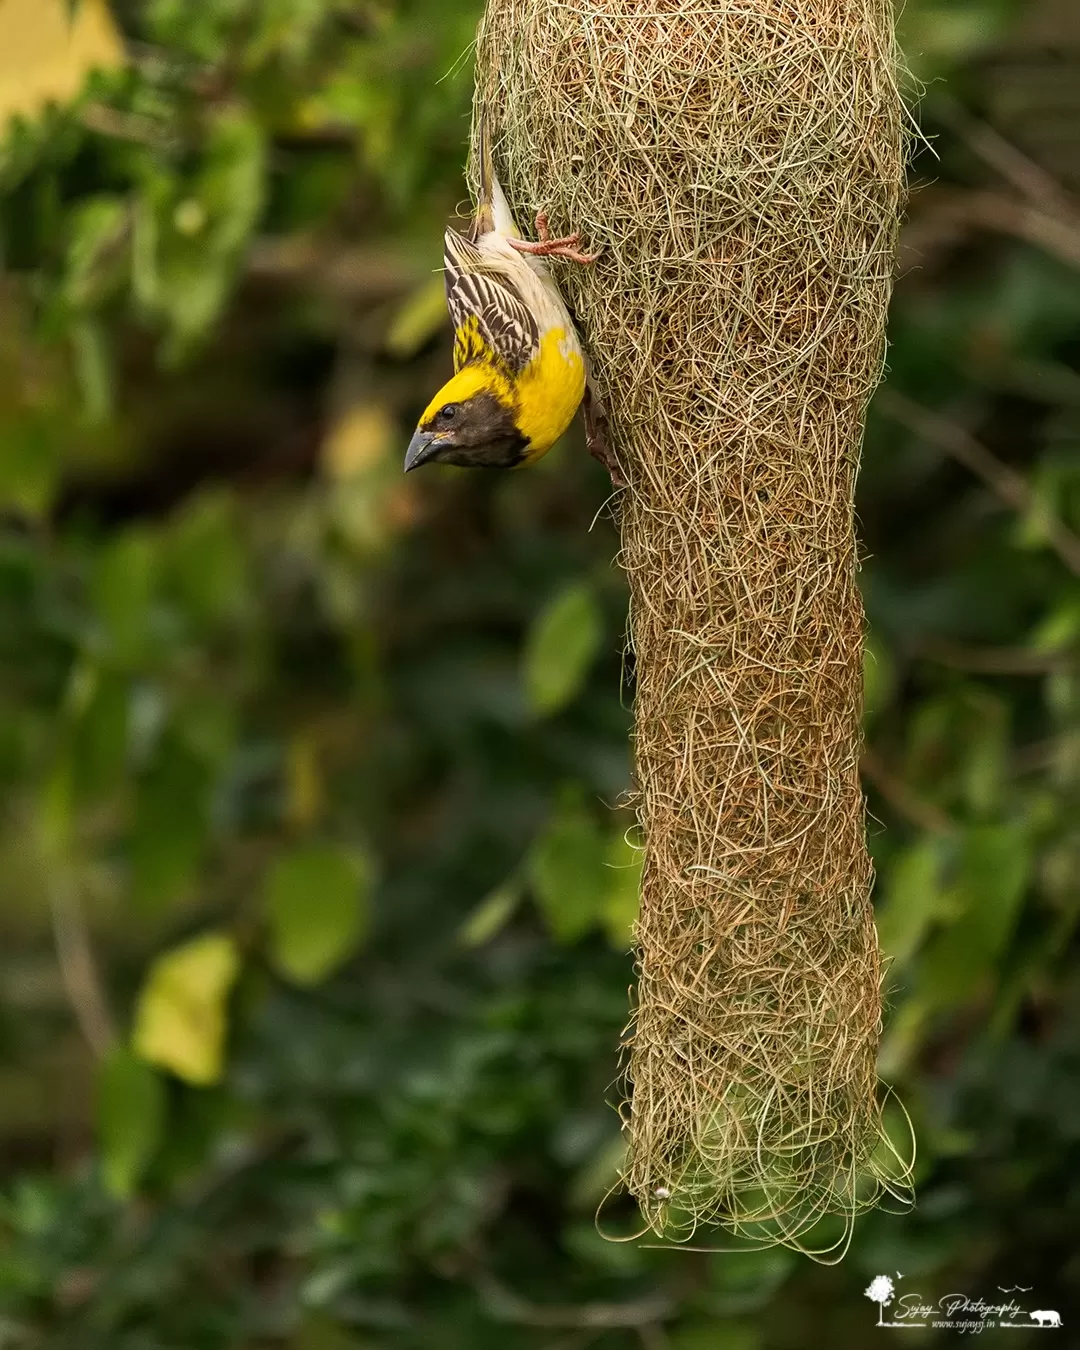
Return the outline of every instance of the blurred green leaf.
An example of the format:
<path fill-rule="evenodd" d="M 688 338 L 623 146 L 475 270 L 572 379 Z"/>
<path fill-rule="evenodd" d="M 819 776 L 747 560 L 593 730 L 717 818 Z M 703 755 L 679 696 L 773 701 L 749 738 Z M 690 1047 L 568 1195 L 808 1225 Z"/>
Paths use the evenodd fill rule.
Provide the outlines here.
<path fill-rule="evenodd" d="M 584 1164 L 574 1178 L 568 1197 L 575 1207 L 592 1212 L 612 1189 L 617 1186 L 626 1161 L 627 1142 L 621 1132 L 606 1140 Z"/>
<path fill-rule="evenodd" d="M 601 919 L 610 883 L 610 874 L 606 866 L 607 845 L 597 825 L 577 794 L 567 793 L 547 829 L 532 846 L 526 860 L 526 873 L 535 898 L 553 935 L 559 942 L 570 943 L 577 940 Z"/>
<path fill-rule="evenodd" d="M 130 678 L 109 669 L 90 669 L 87 673 L 89 688 L 87 702 L 77 718 L 72 739 L 72 752 L 76 789 L 83 798 L 106 795 L 118 785 L 123 773 L 128 752 L 131 695 Z"/>
<path fill-rule="evenodd" d="M 459 940 L 464 947 L 478 947 L 487 942 L 505 927 L 521 900 L 521 884 L 516 878 L 512 878 L 491 892 L 467 917 L 459 932 Z"/>
<path fill-rule="evenodd" d="M 76 375 L 82 397 L 84 415 L 89 423 L 103 422 L 112 410 L 113 392 L 112 360 L 105 329 L 95 317 L 84 317 L 73 322 L 70 329 Z"/>
<path fill-rule="evenodd" d="M 49 509 L 60 483 L 62 460 L 59 429 L 42 416 L 32 412 L 17 417 L 2 430 L 2 452 L 0 456 L 0 507 L 36 518 L 42 517 Z"/>
<path fill-rule="evenodd" d="M 203 623 L 237 616 L 245 603 L 248 582 L 247 560 L 238 531 L 238 523 L 232 501 L 223 495 L 207 493 L 189 504 L 178 519 L 163 546 L 161 562 L 165 584 L 171 588 L 190 617 Z"/>
<path fill-rule="evenodd" d="M 144 204 L 134 217 L 133 280 L 136 297 L 142 305 L 162 314 L 171 329 L 167 355 L 176 360 L 195 341 L 202 338 L 221 312 L 243 250 L 262 212 L 265 198 L 266 134 L 258 120 L 235 103 L 213 116 L 197 172 L 189 179 L 174 178 L 155 164 L 148 172 Z"/>
<path fill-rule="evenodd" d="M 99 1069 L 98 1098 L 99 1135 L 104 1179 L 109 1190 L 120 1199 L 128 1199 L 135 1191 L 162 1140 L 165 1126 L 165 1089 L 160 1077 L 147 1063 L 125 1047 L 116 1047 L 106 1055 Z"/>
<path fill-rule="evenodd" d="M 1029 637 L 1030 647 L 1036 651 L 1048 652 L 1059 651 L 1076 645 L 1080 637 L 1080 600 L 1068 593 L 1036 627 Z"/>
<path fill-rule="evenodd" d="M 98 556 L 92 590 L 92 599 L 106 642 L 106 655 L 118 665 L 130 667 L 141 660 L 148 646 L 157 570 L 156 543 L 145 529 L 131 528 L 105 545 Z"/>
<path fill-rule="evenodd" d="M 445 285 L 442 276 L 436 276 L 423 283 L 410 293 L 395 314 L 386 337 L 386 346 L 389 353 L 399 360 L 407 360 L 448 324 Z"/>
<path fill-rule="evenodd" d="M 192 751 L 175 733 L 164 737 L 152 766 L 139 780 L 129 844 L 133 902 L 142 910 L 161 912 L 188 888 L 200 866 L 208 834 L 211 773 L 204 759 Z"/>
<path fill-rule="evenodd" d="M 872 632 L 867 634 L 864 643 L 864 691 L 863 698 L 865 723 L 868 727 L 889 704 L 893 696 L 896 680 L 894 663 L 882 640 Z"/>
<path fill-rule="evenodd" d="M 962 884 L 967 897 L 968 909 L 963 922 L 968 925 L 969 933 L 988 956 L 996 957 L 1004 950 L 1013 931 L 1029 876 L 1031 860 L 1031 842 L 1023 825 L 1004 823 L 976 827 L 969 831 L 964 842 Z"/>
<path fill-rule="evenodd" d="M 572 701 L 580 691 L 599 652 L 603 635 L 602 617 L 592 588 L 581 582 L 566 589 L 549 602 L 536 618 L 527 636 L 524 653 L 524 675 L 527 695 L 532 708 L 543 716 L 555 713 Z"/>
<path fill-rule="evenodd" d="M 209 931 L 159 956 L 151 965 L 138 997 L 133 1038 L 134 1051 L 146 1062 L 164 1068 L 192 1085 L 207 1086 L 219 1081 L 223 1071 L 228 995 L 239 971 L 239 955 L 234 940 L 226 934 Z"/>
<path fill-rule="evenodd" d="M 371 881 L 368 863 L 354 851 L 323 844 L 309 844 L 298 847 L 274 861 L 266 880 L 266 899 L 272 960 L 282 973 L 299 985 L 320 983 L 352 954 L 367 930 Z"/>
<path fill-rule="evenodd" d="M 212 224 L 208 246 L 219 254 L 235 255 L 247 241 L 263 207 L 266 158 L 266 133 L 259 121 L 246 110 L 234 105 L 215 117 L 206 145 L 205 159 L 195 196 L 209 216 Z"/>
<path fill-rule="evenodd" d="M 962 917 L 938 935 L 926 950 L 920 982 L 923 991 L 937 1003 L 951 1004 L 966 1000 L 991 976 L 1015 928 L 1030 873 L 1031 843 L 1025 828 L 1016 824 L 1003 823 L 970 828 L 963 842 L 959 891 L 963 906 Z"/>
<path fill-rule="evenodd" d="M 106 291 L 115 286 L 118 279 L 118 265 L 122 260 L 121 248 L 128 231 L 129 216 L 126 204 L 120 198 L 101 196 L 86 199 L 77 206 L 70 218 L 71 237 L 68 249 L 65 288 L 66 300 L 75 308 L 80 309 L 100 303 Z"/>
<path fill-rule="evenodd" d="M 979 719 L 970 739 L 963 776 L 967 800 L 973 816 L 985 818 L 999 811 L 1008 775 L 1009 740 L 1005 709 L 999 700 L 986 699 L 979 707 Z"/>
<path fill-rule="evenodd" d="M 940 840 L 925 838 L 905 849 L 894 859 L 876 909 L 876 918 L 880 943 L 885 956 L 898 966 L 903 966 L 916 951 L 933 922 L 941 913 L 942 891 L 942 861 Z"/>
<path fill-rule="evenodd" d="M 639 909 L 643 856 L 643 849 L 627 838 L 625 831 L 617 831 L 609 840 L 605 862 L 608 870 L 607 888 L 602 905 L 602 920 L 610 943 L 617 951 L 625 951 L 629 949 Z"/>
<path fill-rule="evenodd" d="M 882 1081 L 891 1084 L 908 1069 L 912 1059 L 920 1050 L 928 1018 L 934 1009 L 931 1000 L 925 996 L 908 994 L 890 1016 L 883 1035 L 878 1057 L 878 1072 Z"/>
<path fill-rule="evenodd" d="M 73 795 L 74 777 L 71 760 L 61 754 L 44 776 L 39 790 L 37 807 L 38 833 L 46 860 L 53 866 L 61 865 L 70 849 L 73 814 Z"/>

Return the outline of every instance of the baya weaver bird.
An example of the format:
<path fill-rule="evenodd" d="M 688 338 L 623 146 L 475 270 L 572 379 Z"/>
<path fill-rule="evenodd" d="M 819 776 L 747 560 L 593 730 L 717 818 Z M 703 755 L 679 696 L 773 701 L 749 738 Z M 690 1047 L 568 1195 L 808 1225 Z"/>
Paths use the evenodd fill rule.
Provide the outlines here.
<path fill-rule="evenodd" d="M 486 128 L 480 123 L 480 184 L 479 207 L 467 235 L 448 227 L 444 245 L 447 303 L 454 330 L 454 374 L 424 411 L 404 459 L 406 473 L 432 461 L 467 467 L 510 468 L 535 462 L 551 448 L 568 427 L 586 392 L 585 363 L 577 332 L 544 260 L 551 255 L 590 265 L 596 257 L 579 251 L 580 235 L 552 238 L 543 212 L 535 218 L 540 242 L 522 240 L 494 171 Z"/>

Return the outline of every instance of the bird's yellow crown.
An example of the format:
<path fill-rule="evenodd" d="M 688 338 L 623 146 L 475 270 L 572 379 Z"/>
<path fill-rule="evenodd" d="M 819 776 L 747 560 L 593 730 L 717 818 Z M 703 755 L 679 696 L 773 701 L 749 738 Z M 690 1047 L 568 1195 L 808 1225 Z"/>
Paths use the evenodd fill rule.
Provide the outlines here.
<path fill-rule="evenodd" d="M 505 407 L 512 409 L 516 403 L 510 382 L 494 365 L 487 362 L 477 362 L 462 368 L 443 386 L 421 416 L 420 425 L 425 426 L 432 421 L 441 408 L 449 404 L 460 404 L 481 393 L 491 394 Z"/>

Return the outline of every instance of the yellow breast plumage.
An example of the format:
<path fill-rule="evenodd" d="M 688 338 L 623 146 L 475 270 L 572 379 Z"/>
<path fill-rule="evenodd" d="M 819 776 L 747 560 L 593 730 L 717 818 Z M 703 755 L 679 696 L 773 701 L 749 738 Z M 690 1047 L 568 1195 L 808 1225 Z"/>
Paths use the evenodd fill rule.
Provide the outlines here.
<path fill-rule="evenodd" d="M 542 335 L 538 352 L 517 381 L 518 425 L 530 444 L 525 459 L 531 463 L 548 450 L 566 430 L 582 400 L 585 384 L 584 364 L 578 343 L 562 326 L 554 326 Z"/>

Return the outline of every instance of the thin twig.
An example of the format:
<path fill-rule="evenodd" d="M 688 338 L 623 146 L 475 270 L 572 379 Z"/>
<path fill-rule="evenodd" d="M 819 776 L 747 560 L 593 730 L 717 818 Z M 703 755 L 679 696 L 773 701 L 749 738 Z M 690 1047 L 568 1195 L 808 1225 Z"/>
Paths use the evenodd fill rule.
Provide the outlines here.
<path fill-rule="evenodd" d="M 1019 201 L 994 191 L 963 191 L 938 194 L 906 228 L 901 236 L 902 272 L 909 270 L 913 260 L 953 242 L 957 235 L 974 230 L 985 230 L 1022 239 L 1071 267 L 1080 267 L 1080 220 L 1055 212 L 1048 212 L 1028 202 Z"/>
<path fill-rule="evenodd" d="M 294 237 L 284 240 L 262 239 L 254 241 L 249 251 L 247 268 L 249 276 L 256 279 L 317 286 L 345 300 L 374 301 L 396 297 L 409 289 L 424 275 L 423 270 L 399 251 L 386 244 L 363 248 L 335 248 L 312 238 Z"/>
<path fill-rule="evenodd" d="M 80 119 L 86 128 L 95 133 L 109 138 L 127 141 L 160 149 L 170 144 L 173 138 L 168 131 L 158 123 L 147 117 L 116 109 L 106 104 L 92 103 L 82 109 Z"/>
<path fill-rule="evenodd" d="M 75 886 L 70 877 L 55 871 L 48 882 L 48 897 L 57 958 L 65 991 L 82 1035 L 97 1058 L 105 1055 L 115 1042 L 115 1030 L 98 970 L 84 914 Z"/>
<path fill-rule="evenodd" d="M 983 647 L 938 640 L 931 640 L 917 644 L 912 654 L 958 670 L 987 674 L 1040 676 L 1057 672 L 1068 673 L 1080 670 L 1080 653 L 1065 651 L 1044 652 L 1028 650 L 1023 648 Z"/>
<path fill-rule="evenodd" d="M 1080 219 L 1066 217 L 1056 212 L 1048 212 L 1033 205 L 1015 201 L 994 192 L 973 193 L 968 199 L 968 210 L 974 223 L 984 228 L 1018 236 L 1054 255 L 1070 266 L 1080 266 Z"/>
<path fill-rule="evenodd" d="M 992 127 L 978 119 L 956 101 L 944 96 L 937 104 L 938 115 L 980 160 L 1019 192 L 1025 201 L 1017 201 L 992 190 L 955 194 L 945 198 L 906 234 L 905 247 L 916 249 L 955 233 L 956 227 L 980 228 L 1021 237 L 1072 266 L 1080 265 L 1080 205 L 1054 177 Z"/>
<path fill-rule="evenodd" d="M 960 137 L 974 154 L 1033 203 L 1052 214 L 1062 213 L 1073 218 L 1080 227 L 1080 214 L 1074 200 L 1061 184 L 1047 171 L 1004 137 L 994 128 L 973 115 L 957 101 L 946 95 L 935 101 L 936 114 Z"/>
<path fill-rule="evenodd" d="M 1026 477 L 1004 463 L 962 426 L 926 408 L 896 391 L 882 390 L 876 404 L 879 410 L 945 451 L 981 480 L 1006 504 L 1019 513 L 1031 513 L 1037 517 L 1050 547 L 1070 571 L 1080 577 L 1080 538 L 1037 498 Z"/>
<path fill-rule="evenodd" d="M 860 762 L 863 775 L 898 814 L 921 829 L 933 834 L 949 834 L 955 830 L 954 822 L 940 809 L 912 792 L 903 781 L 891 772 L 872 749 L 864 747 Z"/>

